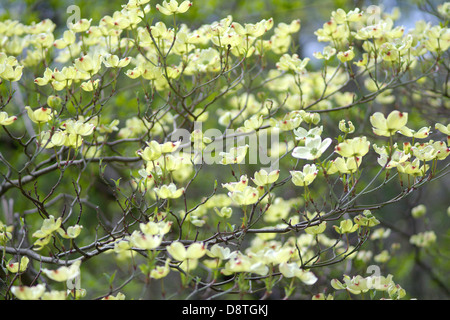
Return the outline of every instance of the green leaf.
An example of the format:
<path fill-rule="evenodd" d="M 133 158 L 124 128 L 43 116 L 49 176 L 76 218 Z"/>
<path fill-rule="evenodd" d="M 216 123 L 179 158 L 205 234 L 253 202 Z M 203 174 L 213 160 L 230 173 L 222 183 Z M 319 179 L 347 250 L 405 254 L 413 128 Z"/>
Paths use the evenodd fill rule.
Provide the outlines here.
<path fill-rule="evenodd" d="M 138 266 L 140 267 L 139 268 L 144 275 L 148 275 L 150 273 L 150 269 L 148 265 L 146 264 L 142 264 Z"/>
<path fill-rule="evenodd" d="M 110 286 L 112 286 L 113 283 L 117 272 L 117 271 L 116 269 L 112 275 L 106 274 L 108 273 L 103 273 L 103 275 L 107 280 Z"/>

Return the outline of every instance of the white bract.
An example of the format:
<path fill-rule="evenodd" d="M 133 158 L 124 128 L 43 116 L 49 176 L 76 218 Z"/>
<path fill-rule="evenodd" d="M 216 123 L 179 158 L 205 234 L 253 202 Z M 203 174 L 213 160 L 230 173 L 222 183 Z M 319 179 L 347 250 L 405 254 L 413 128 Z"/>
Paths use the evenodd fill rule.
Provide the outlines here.
<path fill-rule="evenodd" d="M 305 138 L 305 146 L 300 146 L 295 148 L 292 152 L 292 156 L 296 158 L 310 160 L 314 160 L 321 157 L 321 156 L 326 150 L 328 148 L 332 141 L 330 138 L 327 138 L 322 141 L 321 136 L 317 136 L 313 138 Z"/>

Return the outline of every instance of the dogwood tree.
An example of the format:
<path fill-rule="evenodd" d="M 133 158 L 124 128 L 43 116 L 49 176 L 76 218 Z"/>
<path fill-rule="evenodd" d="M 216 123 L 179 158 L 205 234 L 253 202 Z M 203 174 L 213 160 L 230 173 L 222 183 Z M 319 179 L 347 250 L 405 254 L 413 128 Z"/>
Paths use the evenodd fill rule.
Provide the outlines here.
<path fill-rule="evenodd" d="M 153 299 L 180 298 L 227 299 L 232 296 L 281 299 L 384 298 L 412 298 L 385 265 L 401 253 L 416 252 L 416 261 L 439 287 L 448 294 L 443 276 L 420 259 L 419 253 L 439 252 L 436 243 L 440 237 L 432 227 L 448 222 L 448 212 L 427 212 L 427 206 L 407 201 L 434 186 L 444 186 L 449 169 L 450 138 L 448 89 L 450 32 L 447 26 L 450 10 L 449 2 L 432 9 L 439 23 L 418 20 L 410 30 L 397 23 L 398 11 L 386 12 L 375 6 L 333 11 L 314 34 L 323 49 L 306 58 L 296 50 L 302 21 L 276 21 L 269 16 L 257 21 L 236 21 L 230 13 L 211 23 L 191 26 L 183 22 L 197 2 L 169 0 L 156 4 L 147 0 L 130 0 L 98 21 L 86 17 L 70 23 L 61 33 L 50 19 L 28 24 L 13 20 L 0 21 L 0 124 L 2 128 L 0 154 L 0 248 L 1 254 L 0 294 L 3 299 Z M 406 229 L 403 220 L 418 221 L 426 219 L 425 229 Z"/>

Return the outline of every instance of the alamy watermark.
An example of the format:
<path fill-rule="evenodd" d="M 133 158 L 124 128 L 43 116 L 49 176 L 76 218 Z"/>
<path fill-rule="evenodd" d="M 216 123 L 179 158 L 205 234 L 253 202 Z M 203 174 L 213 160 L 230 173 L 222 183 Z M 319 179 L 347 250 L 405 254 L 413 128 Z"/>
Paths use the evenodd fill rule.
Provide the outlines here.
<path fill-rule="evenodd" d="M 69 14 L 71 14 L 68 18 L 66 22 L 67 27 L 70 28 L 70 25 L 73 25 L 77 23 L 81 20 L 81 10 L 79 6 L 75 5 L 71 5 L 67 8 L 66 12 Z"/>
<path fill-rule="evenodd" d="M 192 132 L 186 129 L 177 129 L 171 135 L 171 141 L 181 141 L 180 148 L 177 150 L 185 154 L 191 154 L 193 163 L 210 165 L 215 164 L 244 164 L 258 164 L 262 166 L 267 166 L 263 169 L 277 170 L 279 165 L 279 151 L 281 148 L 279 136 L 279 132 L 277 129 L 267 130 L 266 129 L 248 132 L 244 132 L 239 130 L 227 129 L 223 131 L 216 128 L 211 128 L 203 130 L 203 122 L 194 122 L 194 129 Z"/>

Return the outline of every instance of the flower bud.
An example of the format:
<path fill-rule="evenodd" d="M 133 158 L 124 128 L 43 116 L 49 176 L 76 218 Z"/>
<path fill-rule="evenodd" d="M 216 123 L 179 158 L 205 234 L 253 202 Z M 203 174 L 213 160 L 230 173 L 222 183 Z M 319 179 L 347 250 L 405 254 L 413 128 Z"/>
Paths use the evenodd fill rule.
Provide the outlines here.
<path fill-rule="evenodd" d="M 20 261 L 21 262 L 10 263 L 9 261 L 8 264 L 6 266 L 9 272 L 10 271 L 12 273 L 24 272 L 27 268 L 29 262 L 29 258 L 25 256 L 23 256 Z"/>
<path fill-rule="evenodd" d="M 419 218 L 425 215 L 426 213 L 426 206 L 422 204 L 421 204 L 417 206 L 413 208 L 412 207 L 411 213 L 414 218 Z"/>
<path fill-rule="evenodd" d="M 347 134 L 350 134 L 354 132 L 355 130 L 355 128 L 352 122 L 351 121 L 347 121 L 347 124 L 345 120 L 341 120 L 339 123 L 339 130 Z"/>
<path fill-rule="evenodd" d="M 313 163 L 312 165 L 308 164 L 303 167 L 303 171 L 290 171 L 292 178 L 292 182 L 297 186 L 307 186 L 312 183 L 315 179 L 318 173 L 318 170 L 317 170 L 315 165 Z"/>
<path fill-rule="evenodd" d="M 232 214 L 232 210 L 233 211 L 231 207 L 222 207 L 220 211 L 216 208 L 214 208 L 216 214 L 223 218 L 230 218 Z"/>
<path fill-rule="evenodd" d="M 50 95 L 47 99 L 47 105 L 52 108 L 54 109 L 60 106 L 62 102 L 62 99 L 58 96 Z"/>
<path fill-rule="evenodd" d="M 11 116 L 10 118 L 6 112 L 2 111 L 0 113 L 0 125 L 5 126 L 12 124 L 13 122 L 17 120 L 17 117 L 15 116 Z"/>
<path fill-rule="evenodd" d="M 277 179 L 278 179 L 280 170 L 276 170 L 269 172 L 268 172 L 263 169 L 255 173 L 255 177 L 256 178 L 252 179 L 255 184 L 259 186 L 262 186 L 274 183 Z"/>

